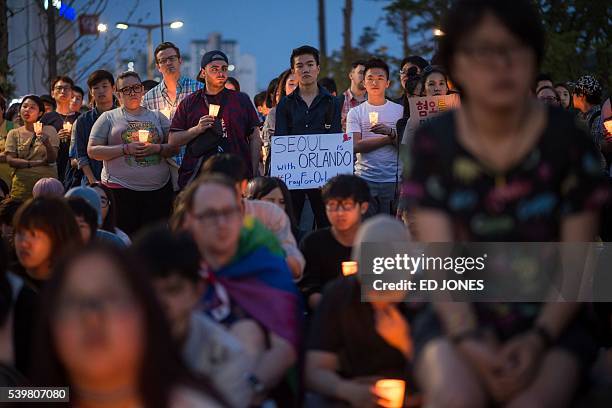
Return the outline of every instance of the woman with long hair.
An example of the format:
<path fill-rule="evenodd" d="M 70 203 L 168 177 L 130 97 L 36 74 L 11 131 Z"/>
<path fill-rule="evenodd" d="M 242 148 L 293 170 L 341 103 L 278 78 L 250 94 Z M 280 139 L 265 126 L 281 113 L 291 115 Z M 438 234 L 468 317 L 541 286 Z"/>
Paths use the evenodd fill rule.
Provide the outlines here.
<path fill-rule="evenodd" d="M 447 95 L 449 90 L 447 73 L 440 67 L 436 66 L 431 66 L 424 69 L 421 75 L 422 78 L 421 87 L 422 96 L 436 96 Z"/>
<path fill-rule="evenodd" d="M 267 201 L 272 203 L 283 209 L 289 218 L 291 225 L 292 232 L 297 242 L 299 242 L 299 226 L 295 219 L 290 193 L 286 185 L 281 179 L 274 177 L 256 177 L 249 182 L 246 195 L 249 200 L 258 200 Z"/>
<path fill-rule="evenodd" d="M 150 284 L 137 263 L 126 254 L 114 248 L 101 246 L 91 246 L 58 264 L 47 286 L 42 302 L 40 325 L 35 350 L 38 356 L 32 379 L 35 384 L 42 386 L 69 387 L 73 406 L 107 408 L 124 407 L 170 408 L 175 407 L 217 407 L 223 405 L 206 379 L 193 377 L 183 365 L 176 347 L 171 338 L 170 330 Z"/>

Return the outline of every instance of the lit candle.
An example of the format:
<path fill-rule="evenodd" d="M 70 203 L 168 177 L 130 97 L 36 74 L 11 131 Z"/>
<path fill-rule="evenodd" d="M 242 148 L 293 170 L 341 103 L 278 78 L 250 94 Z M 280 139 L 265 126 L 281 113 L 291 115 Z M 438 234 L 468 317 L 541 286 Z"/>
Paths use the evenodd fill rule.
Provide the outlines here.
<path fill-rule="evenodd" d="M 353 261 L 344 261 L 346 262 L 342 262 L 342 272 L 343 276 L 349 276 L 357 273 L 358 269 L 357 262 Z"/>
<path fill-rule="evenodd" d="M 40 122 L 38 121 L 33 124 L 34 126 L 34 132 L 37 134 L 41 134 L 43 129 L 43 124 Z"/>
<path fill-rule="evenodd" d="M 369 120 L 372 127 L 378 123 L 378 112 L 369 112 Z"/>
<path fill-rule="evenodd" d="M 138 130 L 138 138 L 139 142 L 143 143 L 147 143 L 148 141 L 149 136 L 149 132 L 148 130 L 144 130 L 140 129 L 142 130 Z"/>
<path fill-rule="evenodd" d="M 611 135 L 612 135 L 612 119 L 609 119 L 604 122 L 604 125 L 606 129 L 608 134 Z"/>
<path fill-rule="evenodd" d="M 381 407 L 390 408 L 402 408 L 404 403 L 405 381 L 394 379 L 384 379 L 376 382 L 375 387 L 376 394 L 380 397 L 385 398 L 379 400 L 378 403 Z"/>
<path fill-rule="evenodd" d="M 69 122 L 64 122 L 63 125 L 63 129 L 68 131 L 71 132 L 73 124 Z"/>
<path fill-rule="evenodd" d="M 220 107 L 219 105 L 211 104 L 209 106 L 209 115 L 214 117 L 216 118 L 218 114 Z"/>

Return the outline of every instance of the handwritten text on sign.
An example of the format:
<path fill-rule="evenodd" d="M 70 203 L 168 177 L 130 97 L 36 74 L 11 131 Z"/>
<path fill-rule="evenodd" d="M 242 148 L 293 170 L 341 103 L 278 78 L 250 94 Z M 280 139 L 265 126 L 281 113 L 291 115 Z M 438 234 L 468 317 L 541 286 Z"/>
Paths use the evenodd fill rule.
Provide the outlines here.
<path fill-rule="evenodd" d="M 339 174 L 353 174 L 353 142 L 352 137 L 340 133 L 338 134 L 277 136 L 272 137 L 271 160 L 271 175 L 282 179 L 287 185 L 289 189 L 305 189 L 322 187 L 329 179 Z"/>
<path fill-rule="evenodd" d="M 410 98 L 409 97 L 410 115 L 411 120 L 407 123 L 413 130 L 423 123 L 438 115 L 443 112 L 457 108 L 461 105 L 459 94 L 449 94 L 451 95 Z"/>

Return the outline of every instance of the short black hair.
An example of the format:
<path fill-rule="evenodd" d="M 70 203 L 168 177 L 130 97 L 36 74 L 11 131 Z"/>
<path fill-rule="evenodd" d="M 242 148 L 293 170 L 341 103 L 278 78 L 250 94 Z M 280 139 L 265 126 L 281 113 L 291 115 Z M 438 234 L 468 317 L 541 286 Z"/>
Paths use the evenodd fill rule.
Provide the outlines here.
<path fill-rule="evenodd" d="M 53 93 L 53 90 L 56 84 L 61 81 L 64 82 L 68 83 L 71 87 L 74 87 L 74 82 L 70 77 L 63 75 L 59 75 L 61 76 L 56 76 L 51 82 L 50 88 L 50 92 Z"/>
<path fill-rule="evenodd" d="M 72 89 L 73 91 L 79 93 L 83 98 L 85 95 L 85 94 L 82 88 L 78 86 L 74 85 Z"/>
<path fill-rule="evenodd" d="M 135 255 L 141 259 L 146 265 L 145 269 L 151 278 L 166 278 L 174 275 L 178 275 L 195 284 L 202 279 L 199 273 L 201 259 L 198 248 L 192 237 L 186 233 L 182 233 L 174 234 L 166 225 L 160 224 L 148 227 L 139 232 L 135 239 L 131 249 Z"/>
<path fill-rule="evenodd" d="M 266 100 L 266 91 L 262 91 L 255 95 L 253 99 L 254 103 L 254 104 L 256 107 L 263 106 Z"/>
<path fill-rule="evenodd" d="M 366 62 L 365 67 L 364 75 L 367 74 L 367 71 L 376 68 L 383 69 L 386 74 L 388 80 L 390 72 L 389 67 L 387 63 L 381 59 L 377 58 L 372 58 Z"/>
<path fill-rule="evenodd" d="M 294 49 L 292 51 L 290 59 L 290 67 L 293 68 L 294 64 L 294 58 L 303 55 L 312 55 L 314 58 L 317 65 L 320 65 L 319 51 L 315 48 L 311 46 L 305 45 Z"/>
<path fill-rule="evenodd" d="M 360 65 L 365 66 L 366 62 L 365 60 L 357 60 L 351 63 L 351 70 L 353 70 L 359 66 Z"/>
<path fill-rule="evenodd" d="M 409 63 L 416 66 L 421 70 L 422 70 L 430 64 L 425 59 L 420 56 L 419 56 L 414 55 L 403 58 L 400 65 L 400 69 L 401 69 L 408 63 Z"/>
<path fill-rule="evenodd" d="M 87 84 L 90 89 L 99 83 L 107 79 L 113 87 L 115 82 L 113 75 L 109 71 L 103 70 L 97 70 L 90 74 L 87 80 Z"/>
<path fill-rule="evenodd" d="M 206 160 L 202 167 L 201 174 L 207 174 L 220 173 L 231 179 L 236 183 L 238 183 L 248 179 L 248 171 L 245 162 L 239 156 L 228 153 L 224 153 L 215 155 Z"/>
<path fill-rule="evenodd" d="M 176 51 L 178 58 L 181 58 L 180 50 L 179 49 L 174 43 L 170 42 L 163 42 L 158 45 L 154 51 L 154 56 L 156 64 L 157 62 L 157 54 L 161 51 L 168 49 L 173 49 Z"/>
<path fill-rule="evenodd" d="M 91 232 L 91 240 L 95 239 L 95 235 L 98 229 L 98 213 L 84 198 L 76 196 L 67 198 L 67 202 L 70 208 L 76 217 L 78 216 L 83 218 L 90 228 Z"/>
<path fill-rule="evenodd" d="M 13 226 L 13 221 L 16 213 L 19 208 L 23 203 L 23 201 L 16 199 L 12 197 L 8 197 L 0 202 L 0 224 L 9 225 Z"/>
<path fill-rule="evenodd" d="M 324 186 L 321 193 L 324 202 L 334 199 L 352 199 L 358 203 L 369 202 L 371 197 L 369 187 L 366 181 L 359 177 L 354 175 L 337 175 L 328 181 Z"/>
<path fill-rule="evenodd" d="M 142 81 L 140 77 L 137 72 L 131 71 L 124 71 L 117 76 L 117 83 L 121 80 L 129 77 L 133 77 L 137 79 L 138 79 L 138 81 L 142 83 Z"/>
<path fill-rule="evenodd" d="M 445 35 L 440 38 L 439 51 L 440 61 L 447 71 L 452 80 L 454 68 L 454 58 L 466 37 L 475 29 L 487 13 L 491 13 L 523 44 L 532 50 L 536 57 L 536 70 L 540 65 L 544 56 L 545 46 L 545 36 L 541 17 L 533 2 L 529 0 L 500 1 L 494 0 L 457 0 L 451 7 L 441 28 Z M 455 79 L 453 82 L 460 86 Z"/>
<path fill-rule="evenodd" d="M 56 101 L 50 96 L 52 95 L 45 94 L 43 95 L 41 95 L 40 98 L 43 103 L 43 108 L 45 103 L 52 105 L 53 109 L 56 109 L 57 105 Z M 22 101 L 23 103 L 23 98 Z"/>
<path fill-rule="evenodd" d="M 538 74 L 535 81 L 537 83 L 541 81 L 549 81 L 552 83 L 554 83 L 551 75 L 547 73 L 542 73 Z"/>
<path fill-rule="evenodd" d="M 318 80 L 318 85 L 326 89 L 330 94 L 337 93 L 337 87 L 336 83 L 333 78 L 325 77 Z"/>
<path fill-rule="evenodd" d="M 233 85 L 236 91 L 240 92 L 241 90 L 239 81 L 234 77 L 228 77 L 226 81 Z"/>

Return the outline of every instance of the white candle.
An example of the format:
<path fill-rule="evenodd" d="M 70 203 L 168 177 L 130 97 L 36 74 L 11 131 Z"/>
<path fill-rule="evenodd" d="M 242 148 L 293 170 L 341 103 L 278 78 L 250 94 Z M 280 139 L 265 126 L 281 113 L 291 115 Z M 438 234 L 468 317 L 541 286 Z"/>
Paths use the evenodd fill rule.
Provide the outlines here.
<path fill-rule="evenodd" d="M 147 143 L 148 141 L 149 136 L 149 132 L 148 130 L 144 130 L 140 129 L 142 130 L 138 130 L 138 138 L 139 142 L 143 143 Z"/>
<path fill-rule="evenodd" d="M 376 382 L 375 386 L 376 394 L 386 400 L 379 399 L 378 403 L 381 407 L 390 408 L 402 408 L 403 406 L 405 389 L 405 381 L 394 379 L 384 379 Z"/>
<path fill-rule="evenodd" d="M 378 123 L 378 112 L 369 112 L 369 120 L 372 127 Z"/>
<path fill-rule="evenodd" d="M 73 124 L 69 122 L 64 122 L 63 125 L 63 129 L 68 131 L 71 132 Z"/>
<path fill-rule="evenodd" d="M 209 115 L 215 117 L 217 117 L 220 107 L 219 105 L 211 104 L 209 106 Z"/>
<path fill-rule="evenodd" d="M 43 128 L 43 124 L 40 122 L 38 121 L 34 123 L 34 131 L 37 135 L 38 134 L 42 133 Z"/>

